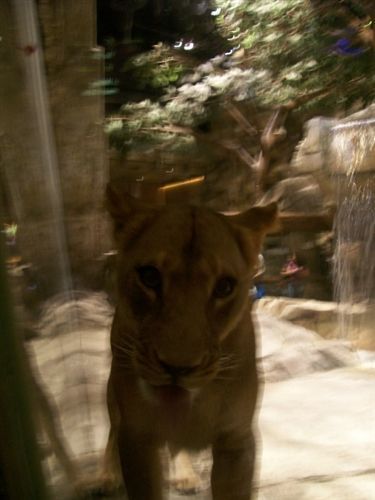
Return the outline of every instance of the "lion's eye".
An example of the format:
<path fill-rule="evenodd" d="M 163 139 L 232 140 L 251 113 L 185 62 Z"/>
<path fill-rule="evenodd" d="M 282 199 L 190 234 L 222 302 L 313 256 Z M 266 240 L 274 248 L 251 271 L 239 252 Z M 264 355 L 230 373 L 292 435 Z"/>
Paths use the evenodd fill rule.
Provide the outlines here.
<path fill-rule="evenodd" d="M 144 286 L 151 289 L 156 290 L 160 289 L 162 282 L 162 277 L 160 271 L 155 267 L 150 265 L 148 266 L 142 266 L 137 269 L 138 275 L 141 282 Z"/>
<path fill-rule="evenodd" d="M 213 294 L 215 298 L 225 298 L 231 295 L 236 285 L 236 281 L 234 278 L 230 277 L 221 277 L 217 282 L 214 288 L 213 293 Z"/>

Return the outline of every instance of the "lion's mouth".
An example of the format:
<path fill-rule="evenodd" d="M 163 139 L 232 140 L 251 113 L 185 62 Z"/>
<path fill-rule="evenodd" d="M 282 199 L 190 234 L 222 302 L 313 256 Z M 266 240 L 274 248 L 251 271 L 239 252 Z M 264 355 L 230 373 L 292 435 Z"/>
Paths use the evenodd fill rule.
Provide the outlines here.
<path fill-rule="evenodd" d="M 190 390 L 176 384 L 153 385 L 143 379 L 141 382 L 141 389 L 143 394 L 146 399 L 162 409 L 167 409 L 173 412 L 183 408 L 185 410 L 191 407 L 196 391 Z"/>
<path fill-rule="evenodd" d="M 152 390 L 155 396 L 160 403 L 170 405 L 179 404 L 183 404 L 191 399 L 191 393 L 186 389 L 180 386 L 170 384 L 172 385 L 152 386 Z"/>

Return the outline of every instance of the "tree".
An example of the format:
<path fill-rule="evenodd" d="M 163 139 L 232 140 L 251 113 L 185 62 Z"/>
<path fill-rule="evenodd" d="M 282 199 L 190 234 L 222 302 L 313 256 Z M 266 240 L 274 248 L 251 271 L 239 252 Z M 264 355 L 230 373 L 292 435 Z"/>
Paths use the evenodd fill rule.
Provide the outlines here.
<path fill-rule="evenodd" d="M 212 116 L 225 112 L 236 125 L 235 131 L 226 144 L 220 143 L 221 150 L 236 151 L 250 167 L 260 166 L 262 188 L 266 189 L 269 185 L 270 173 L 278 159 L 273 152 L 287 136 L 286 122 L 291 112 L 302 121 L 316 114 L 333 115 L 347 112 L 352 106 L 363 107 L 375 99 L 374 34 L 372 19 L 373 3 L 332 0 L 216 0 L 216 8 L 213 12 L 218 33 L 232 45 L 229 50 L 203 63 L 194 65 L 194 48 L 187 55 L 182 45 L 160 45 L 144 55 L 138 56 L 130 63 L 144 70 L 140 81 L 145 85 L 144 74 L 151 74 L 151 87 L 157 83 L 162 92 L 160 99 L 141 103 L 126 103 L 116 117 L 110 117 L 107 124 L 112 144 L 121 149 L 161 146 L 167 148 L 199 148 L 210 143 L 209 134 L 203 135 L 201 130 L 213 130 Z M 265 112 L 270 116 L 266 124 L 256 117 Z M 254 154 L 255 148 L 262 150 L 259 159 Z M 211 138 L 211 146 L 217 148 L 218 142 Z M 239 128 L 243 133 L 240 138 L 237 133 Z"/>

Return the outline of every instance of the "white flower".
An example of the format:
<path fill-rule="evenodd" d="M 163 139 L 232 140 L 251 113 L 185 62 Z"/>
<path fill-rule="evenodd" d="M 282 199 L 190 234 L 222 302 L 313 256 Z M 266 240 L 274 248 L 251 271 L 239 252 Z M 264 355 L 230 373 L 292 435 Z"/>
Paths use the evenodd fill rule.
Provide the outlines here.
<path fill-rule="evenodd" d="M 183 85 L 178 88 L 178 92 L 181 94 L 182 93 L 188 93 L 190 89 L 193 86 L 189 83 L 187 83 Z"/>
<path fill-rule="evenodd" d="M 312 68 L 316 66 L 317 65 L 317 61 L 313 59 L 311 60 L 310 60 L 306 63 L 306 67 L 308 68 Z"/>
<path fill-rule="evenodd" d="M 209 74 L 213 72 L 214 71 L 214 67 L 212 63 L 209 61 L 205 63 L 200 65 L 197 67 L 197 71 L 203 74 Z"/>
<path fill-rule="evenodd" d="M 228 82 L 228 76 L 224 74 L 214 74 L 216 75 L 211 75 L 206 78 L 205 81 L 212 87 L 216 89 L 222 88 L 226 86 Z"/>
<path fill-rule="evenodd" d="M 289 81 L 296 81 L 301 79 L 302 77 L 301 73 L 295 71 L 291 71 L 285 75 L 285 79 Z"/>
<path fill-rule="evenodd" d="M 283 35 L 280 33 L 275 32 L 270 34 L 265 37 L 264 36 L 264 41 L 267 42 L 271 42 L 276 40 L 280 38 Z"/>
<path fill-rule="evenodd" d="M 105 123 L 105 131 L 108 133 L 110 133 L 116 130 L 122 129 L 123 124 L 122 121 L 122 120 L 111 120 Z"/>
<path fill-rule="evenodd" d="M 151 122 L 152 123 L 156 123 L 160 122 L 163 118 L 163 114 L 160 109 L 153 109 L 145 116 L 147 116 L 147 120 Z"/>
<path fill-rule="evenodd" d="M 196 100 L 199 102 L 203 102 L 207 100 L 211 93 L 211 88 L 207 85 L 203 83 L 198 83 L 194 85 L 184 85 L 184 88 L 182 92 L 180 90 L 180 96 L 186 99 L 191 99 Z"/>
<path fill-rule="evenodd" d="M 289 40 L 293 43 L 295 43 L 300 42 L 303 37 L 301 34 L 295 34 L 291 36 L 290 35 Z"/>

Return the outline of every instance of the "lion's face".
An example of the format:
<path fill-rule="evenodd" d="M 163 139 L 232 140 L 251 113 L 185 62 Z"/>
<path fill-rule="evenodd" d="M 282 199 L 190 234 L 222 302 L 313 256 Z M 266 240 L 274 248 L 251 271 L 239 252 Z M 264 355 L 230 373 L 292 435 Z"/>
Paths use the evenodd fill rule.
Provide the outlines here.
<path fill-rule="evenodd" d="M 153 386 L 164 386 L 175 385 L 186 388 L 199 388 L 215 377 L 225 377 L 225 373 L 235 362 L 223 347 L 243 316 L 244 310 L 248 305 L 248 292 L 258 254 L 262 230 L 254 223 L 254 230 L 246 230 L 223 216 L 201 208 L 187 207 L 171 207 L 160 209 L 129 208 L 121 211 L 117 200 L 115 213 L 112 196 L 110 208 L 117 225 L 118 256 L 118 285 L 117 328 L 112 337 L 113 356 L 119 363 L 130 364 L 139 377 Z M 271 210 L 268 218 L 273 219 L 275 210 Z"/>

